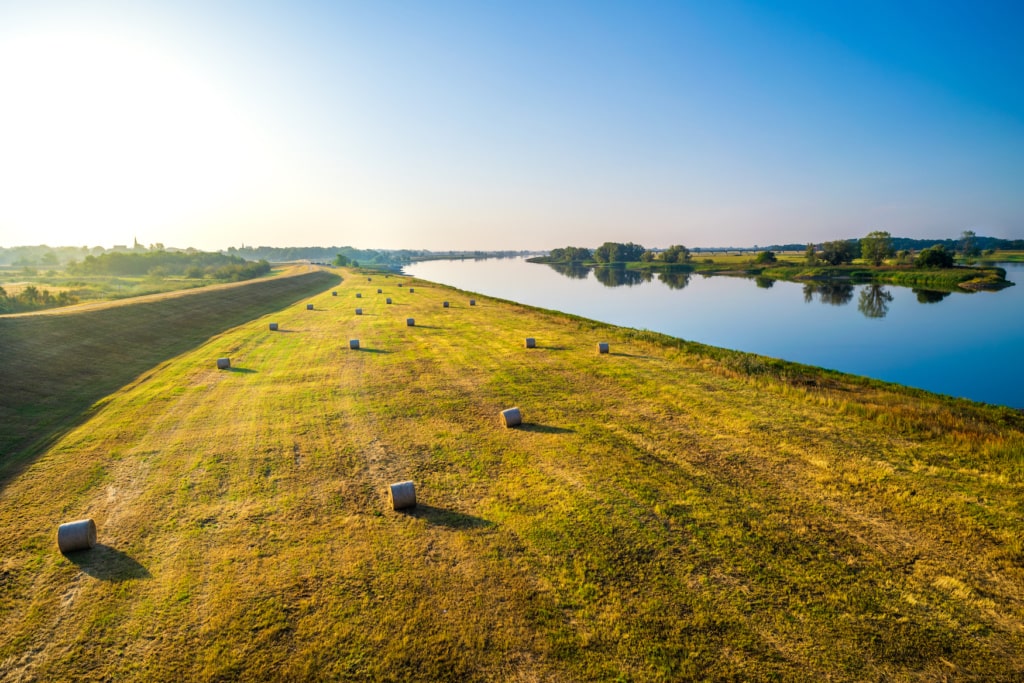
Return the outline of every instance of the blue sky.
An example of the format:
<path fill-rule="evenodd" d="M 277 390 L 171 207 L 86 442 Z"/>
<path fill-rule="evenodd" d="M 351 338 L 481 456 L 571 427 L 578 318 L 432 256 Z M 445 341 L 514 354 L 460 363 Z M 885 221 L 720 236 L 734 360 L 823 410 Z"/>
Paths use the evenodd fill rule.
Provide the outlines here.
<path fill-rule="evenodd" d="M 1000 237 L 1024 237 L 1024 3 L 896 2 L 266 3 L 60 3 L 0 3 L 0 238 L 0 245 L 153 243 L 214 249 L 247 244 L 449 249 L 537 249 L 630 240 L 650 246 L 738 246 L 857 237 L 877 228 L 908 237 L 954 237 L 965 229 Z"/>

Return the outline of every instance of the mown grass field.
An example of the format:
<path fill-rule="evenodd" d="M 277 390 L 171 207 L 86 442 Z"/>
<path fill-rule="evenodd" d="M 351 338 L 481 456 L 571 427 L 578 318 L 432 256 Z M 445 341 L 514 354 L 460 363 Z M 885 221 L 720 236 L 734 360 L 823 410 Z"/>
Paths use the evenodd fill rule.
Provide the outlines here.
<path fill-rule="evenodd" d="M 1024 417 L 1019 413 L 605 325 L 477 296 L 422 282 L 345 272 L 345 282 L 232 327 L 134 376 L 2 484 L 0 505 L 0 678 L 6 680 L 420 680 L 424 681 L 727 680 L 1019 680 L 1024 671 Z M 65 558 L 54 542 L 58 523 L 87 516 L 97 520 L 100 546 Z M 420 505 L 408 514 L 388 509 L 385 485 L 406 479 L 414 480 Z M 135 312 L 125 305 L 108 321 L 110 338 L 132 346 Z M 522 428 L 501 428 L 498 412 L 514 405 L 523 410 Z M 102 360 L 103 346 L 73 360 L 83 369 Z M 5 353 L 8 380 L 31 366 Z M 193 312 L 192 325 L 220 314 L 208 307 Z M 232 358 L 232 371 L 214 369 L 220 356 Z M 596 354 L 598 341 L 610 342 L 611 355 Z"/>

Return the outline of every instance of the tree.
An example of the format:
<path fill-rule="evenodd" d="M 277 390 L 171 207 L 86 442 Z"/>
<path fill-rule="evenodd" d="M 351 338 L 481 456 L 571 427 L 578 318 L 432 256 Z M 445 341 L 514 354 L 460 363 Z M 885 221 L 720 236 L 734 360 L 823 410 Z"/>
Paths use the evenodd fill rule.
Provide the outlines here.
<path fill-rule="evenodd" d="M 333 261 L 333 265 L 339 267 L 344 267 L 349 265 L 351 261 L 346 255 L 338 253 Z"/>
<path fill-rule="evenodd" d="M 853 250 L 850 242 L 843 240 L 823 242 L 821 255 L 822 259 L 833 266 L 852 262 L 853 258 Z"/>
<path fill-rule="evenodd" d="M 808 243 L 806 248 L 805 255 L 805 260 L 808 265 L 816 265 L 818 261 L 818 257 L 816 251 L 814 243 Z"/>
<path fill-rule="evenodd" d="M 642 255 L 645 250 L 643 246 L 631 242 L 626 244 L 613 242 L 606 242 L 593 251 L 593 259 L 601 263 L 610 263 L 636 261 L 640 261 Z"/>
<path fill-rule="evenodd" d="M 873 231 L 860 240 L 861 252 L 861 256 L 875 266 L 880 266 L 885 259 L 891 256 L 893 251 L 891 234 L 885 231 Z"/>
<path fill-rule="evenodd" d="M 943 245 L 938 244 L 931 247 L 924 249 L 919 253 L 914 262 L 915 266 L 919 268 L 950 268 L 954 266 L 954 256 L 952 252 L 947 251 Z"/>
<path fill-rule="evenodd" d="M 774 252 L 767 250 L 759 252 L 754 260 L 754 263 L 759 264 L 768 264 L 775 263 L 777 259 Z"/>
<path fill-rule="evenodd" d="M 670 245 L 662 254 L 662 260 L 667 263 L 684 263 L 690 261 L 690 252 L 684 245 Z"/>
<path fill-rule="evenodd" d="M 975 241 L 976 235 L 974 231 L 970 230 L 963 230 L 961 238 L 961 252 L 966 257 L 975 257 L 980 255 L 980 250 Z"/>

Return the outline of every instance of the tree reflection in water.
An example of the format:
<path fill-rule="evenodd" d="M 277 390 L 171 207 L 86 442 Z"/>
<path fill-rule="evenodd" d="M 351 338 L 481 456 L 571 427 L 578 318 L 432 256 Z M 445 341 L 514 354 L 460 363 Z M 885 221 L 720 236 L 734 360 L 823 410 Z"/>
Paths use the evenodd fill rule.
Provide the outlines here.
<path fill-rule="evenodd" d="M 756 276 L 755 281 L 757 288 L 769 289 L 773 287 L 776 281 L 772 278 L 764 276 Z"/>
<path fill-rule="evenodd" d="M 950 292 L 945 292 L 915 288 L 911 290 L 916 294 L 918 302 L 927 304 L 940 302 L 945 298 L 950 295 Z"/>
<path fill-rule="evenodd" d="M 887 315 L 888 309 L 888 305 L 893 299 L 893 295 L 881 285 L 876 284 L 872 284 L 864 287 L 860 292 L 858 304 L 858 310 L 869 318 L 883 318 Z"/>
<path fill-rule="evenodd" d="M 854 294 L 854 286 L 850 284 L 840 283 L 806 283 L 803 288 L 804 298 L 805 302 L 811 302 L 815 294 L 817 294 L 821 303 L 836 306 L 846 305 L 851 302 Z"/>
<path fill-rule="evenodd" d="M 560 274 L 573 279 L 586 279 L 591 269 L 589 267 L 576 262 L 570 262 L 566 263 L 552 263 L 546 264 Z"/>
<path fill-rule="evenodd" d="M 690 272 L 658 272 L 658 279 L 671 289 L 680 290 L 684 288 L 689 284 L 690 276 Z"/>
<path fill-rule="evenodd" d="M 643 271 L 631 270 L 624 267 L 606 266 L 598 266 L 594 268 L 595 278 L 602 284 L 608 287 L 629 286 L 639 285 L 652 279 L 651 273 L 647 271 Z"/>

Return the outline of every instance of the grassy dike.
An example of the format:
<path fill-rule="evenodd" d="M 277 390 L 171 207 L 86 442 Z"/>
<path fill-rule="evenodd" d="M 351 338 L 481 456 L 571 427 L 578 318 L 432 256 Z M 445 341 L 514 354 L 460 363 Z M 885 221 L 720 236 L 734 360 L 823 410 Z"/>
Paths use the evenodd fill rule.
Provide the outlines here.
<path fill-rule="evenodd" d="M 2 486 L 0 511 L 0 680 L 638 680 L 1014 680 L 1024 674 L 1024 420 L 1017 412 L 611 326 L 482 297 L 423 282 L 347 273 L 334 298 L 329 289 L 301 301 L 217 334 L 111 393 L 92 413 Z M 54 542 L 58 523 L 87 516 L 97 520 L 101 546 L 64 558 Z M 405 479 L 415 480 L 420 506 L 406 514 L 388 509 L 385 485 Z M 501 428 L 497 413 L 514 405 L 523 409 L 523 428 Z M 231 356 L 232 371 L 214 369 L 219 356 Z M 595 353 L 598 340 L 612 344 L 609 356 Z M 364 350 L 348 350 L 349 338 L 359 338 Z"/>

